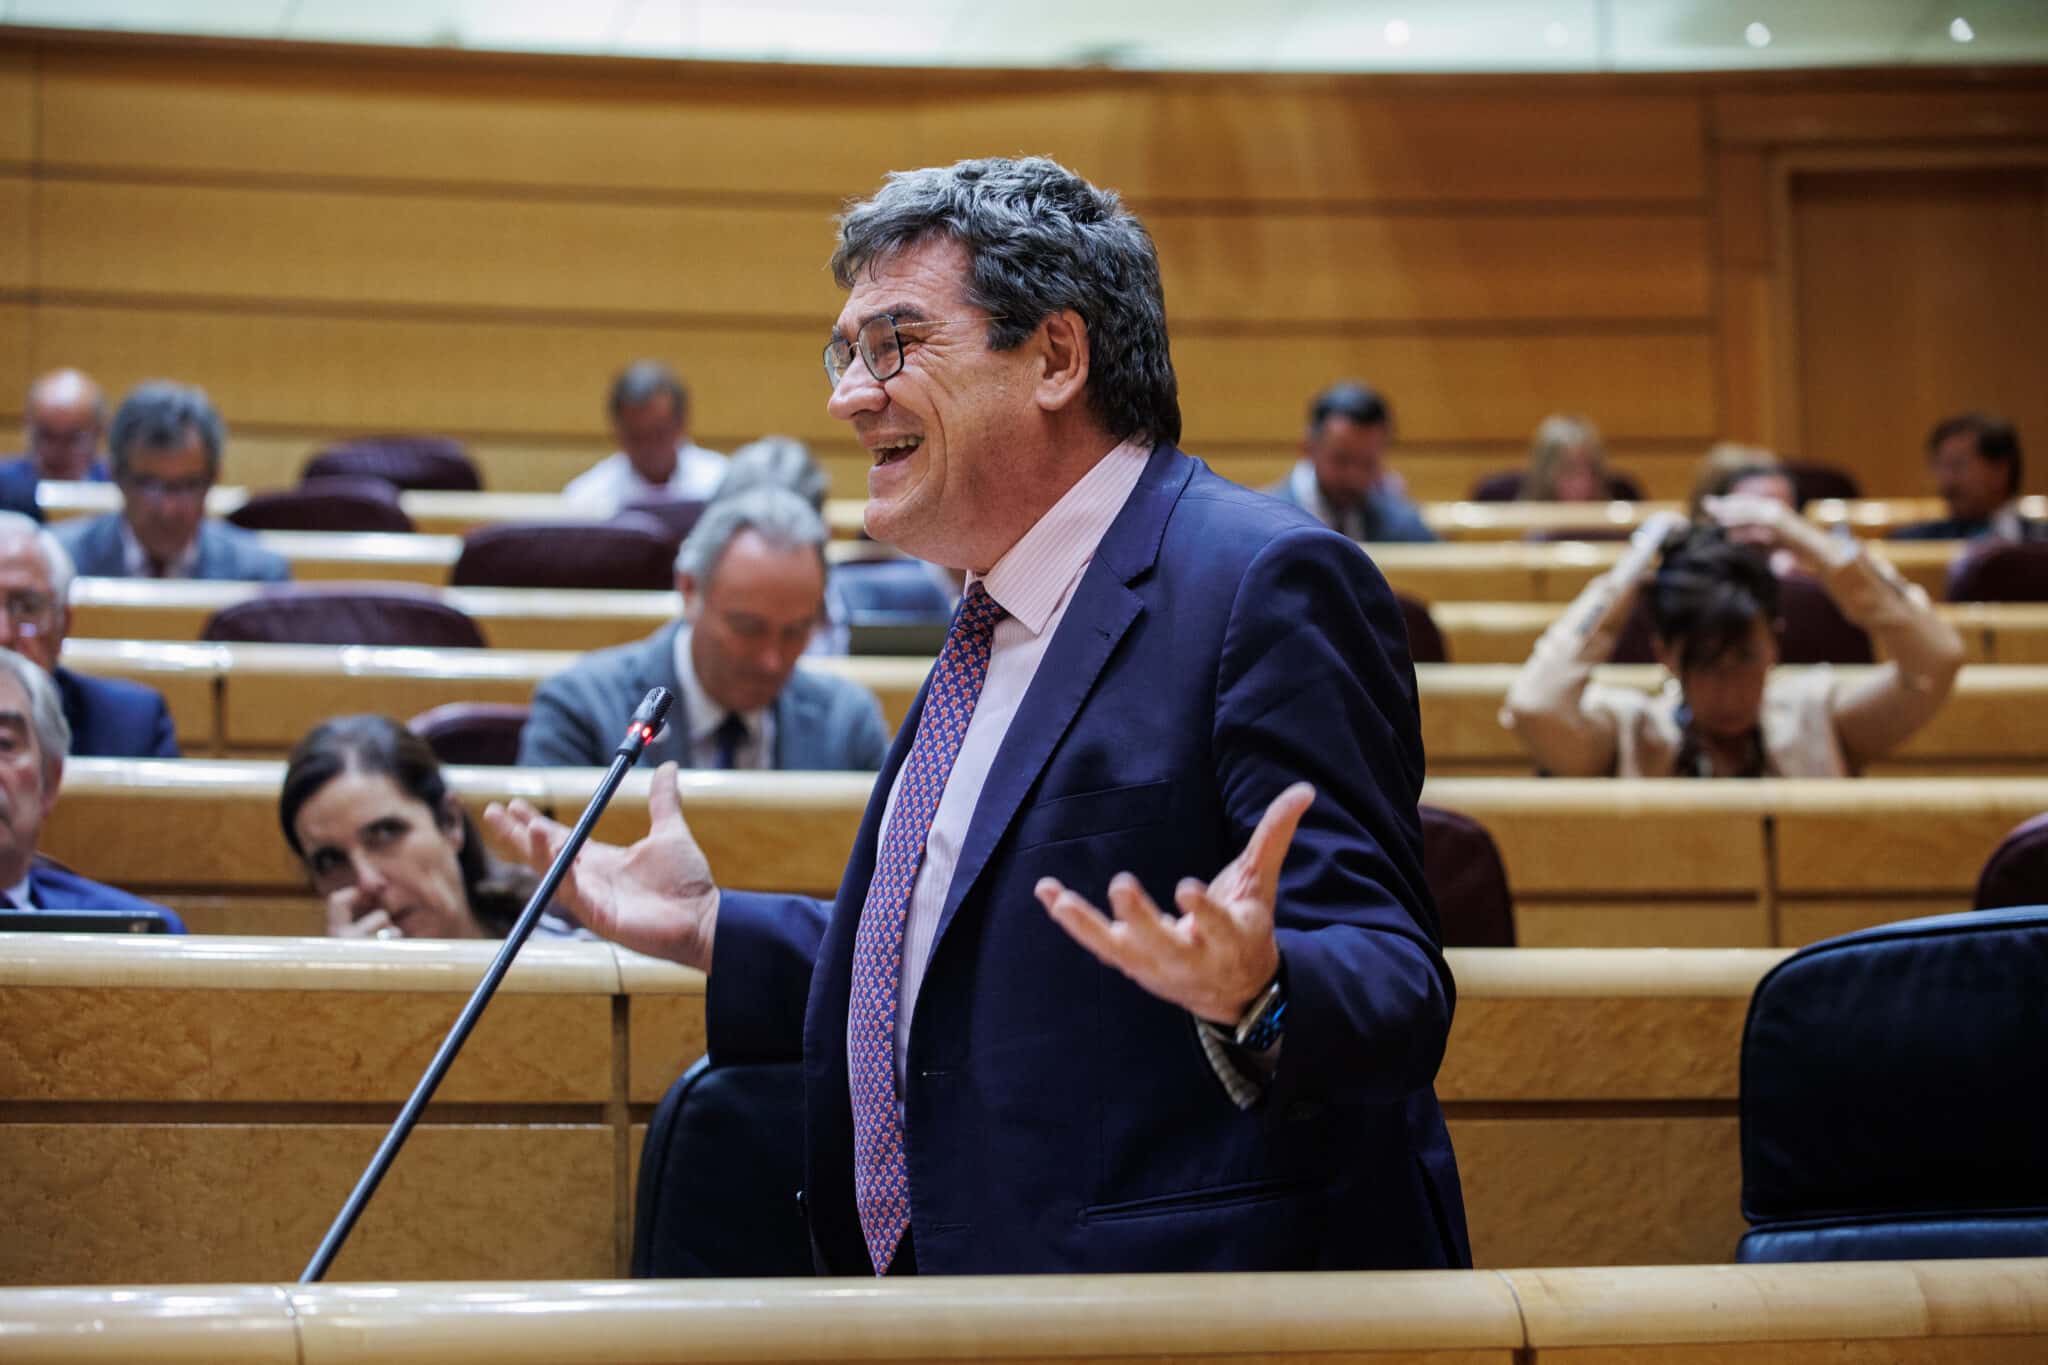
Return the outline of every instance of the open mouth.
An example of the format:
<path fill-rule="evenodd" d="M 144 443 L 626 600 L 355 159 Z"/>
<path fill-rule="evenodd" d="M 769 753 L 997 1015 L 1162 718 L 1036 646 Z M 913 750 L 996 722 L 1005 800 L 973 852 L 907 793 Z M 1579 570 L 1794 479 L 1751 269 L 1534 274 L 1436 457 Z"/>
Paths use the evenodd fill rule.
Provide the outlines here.
<path fill-rule="evenodd" d="M 917 436 L 906 436 L 886 441 L 870 448 L 876 467 L 883 467 L 900 461 L 915 452 L 922 444 L 922 438 Z"/>

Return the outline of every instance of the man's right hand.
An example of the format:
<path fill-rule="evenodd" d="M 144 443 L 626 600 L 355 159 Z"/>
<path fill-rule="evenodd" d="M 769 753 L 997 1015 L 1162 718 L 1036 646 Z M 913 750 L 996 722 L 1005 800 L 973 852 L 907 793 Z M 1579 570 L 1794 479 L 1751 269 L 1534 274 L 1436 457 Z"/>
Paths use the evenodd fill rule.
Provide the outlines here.
<path fill-rule="evenodd" d="M 587 841 L 561 882 L 556 895 L 583 926 L 632 950 L 709 971 L 715 920 L 720 897 L 706 859 L 684 820 L 677 793 L 677 765 L 668 762 L 654 772 L 649 802 L 651 822 L 649 835 L 627 848 Z M 568 828 L 544 816 L 522 799 L 505 806 L 492 802 L 485 811 L 484 822 L 498 844 L 538 874 L 543 874 L 568 837 Z"/>

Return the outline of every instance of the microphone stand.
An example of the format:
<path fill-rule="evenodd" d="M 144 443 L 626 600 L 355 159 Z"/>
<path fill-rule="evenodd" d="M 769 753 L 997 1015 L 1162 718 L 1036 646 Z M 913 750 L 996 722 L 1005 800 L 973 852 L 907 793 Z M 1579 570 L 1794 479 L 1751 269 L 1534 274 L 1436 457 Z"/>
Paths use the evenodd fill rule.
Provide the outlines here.
<path fill-rule="evenodd" d="M 624 777 L 660 729 L 674 696 L 666 688 L 652 688 L 638 707 L 600 785 L 501 947 L 300 1277 L 300 1285 L 321 1281 L 526 941 L 531 934 L 567 870 Z"/>

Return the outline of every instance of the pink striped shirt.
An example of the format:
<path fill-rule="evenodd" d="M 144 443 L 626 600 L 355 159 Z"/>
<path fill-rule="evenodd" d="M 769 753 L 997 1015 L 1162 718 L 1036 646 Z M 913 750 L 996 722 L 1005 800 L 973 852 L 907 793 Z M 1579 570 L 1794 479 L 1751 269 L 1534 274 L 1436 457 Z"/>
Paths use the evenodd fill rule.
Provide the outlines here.
<path fill-rule="evenodd" d="M 989 771 L 1087 564 L 1136 485 L 1148 461 L 1151 447 L 1126 441 L 1107 453 L 980 579 L 988 593 L 1009 614 L 995 628 L 988 674 L 934 816 L 907 912 L 894 1052 L 898 1096 L 902 1096 L 908 1036 L 918 994 L 957 863 Z M 893 816 L 902 775 L 900 769 L 889 795 L 882 830 Z M 1020 908 L 1042 914 L 1035 902 Z"/>

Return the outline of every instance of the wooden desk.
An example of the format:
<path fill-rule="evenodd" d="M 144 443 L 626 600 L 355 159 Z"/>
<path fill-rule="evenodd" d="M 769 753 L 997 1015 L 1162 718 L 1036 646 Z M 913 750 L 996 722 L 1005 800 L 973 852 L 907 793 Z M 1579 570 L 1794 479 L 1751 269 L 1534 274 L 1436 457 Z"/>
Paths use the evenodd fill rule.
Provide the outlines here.
<path fill-rule="evenodd" d="M 1520 663 L 1528 658 L 1540 633 L 1561 616 L 1567 604 L 1546 602 L 1473 602 L 1441 601 L 1429 608 L 1453 663 Z M 1936 603 L 1936 612 L 1959 631 L 1970 663 L 2048 663 L 2048 603 Z"/>
<path fill-rule="evenodd" d="M 1423 799 L 1479 818 L 1500 844 L 1516 900 L 1518 941 L 1527 946 L 1767 946 L 1796 944 L 1876 923 L 1967 907 L 1983 861 L 2012 826 L 2048 807 L 2048 779 L 1873 778 L 1850 781 L 1691 782 L 1455 777 L 1430 780 Z M 305 885 L 277 830 L 274 803 L 282 765 L 255 761 L 78 759 L 67 766 L 64 794 L 42 837 L 47 852 L 106 881 L 196 909 L 195 929 L 252 932 L 278 903 L 305 903 Z M 691 771 L 679 776 L 683 806 L 720 882 L 739 888 L 833 894 L 873 782 L 864 774 L 725 773 Z M 599 770 L 452 768 L 451 785 L 470 806 L 518 794 L 559 815 L 572 817 L 600 778 Z M 648 772 L 631 775 L 599 826 L 599 837 L 620 841 L 645 831 Z"/>
<path fill-rule="evenodd" d="M 283 1278 L 304 1262 L 396 1104 L 405 1096 L 493 948 L 460 942 L 0 935 L 0 1035 L 12 1039 L 0 1077 L 0 1156 L 14 1177 L 0 1184 L 0 1284 Z M 1782 951 L 1452 951 L 1461 1000 L 1438 1084 L 1458 1150 L 1476 1253 L 1482 1265 L 1671 1263 L 1724 1257 L 1741 1231 L 1735 1109 L 1737 1053 L 1748 995 Z M 623 1272 L 637 1145 L 653 1105 L 704 1046 L 702 977 L 592 941 L 531 943 L 334 1272 L 341 1278 L 593 1277 Z"/>
<path fill-rule="evenodd" d="M 1394 589 L 1435 606 L 1439 602 L 1569 602 L 1597 575 L 1613 567 L 1627 546 L 1612 542 L 1567 542 L 1536 544 L 1515 542 L 1478 542 L 1452 545 L 1374 544 L 1365 548 Z M 1883 542 L 1872 547 L 1911 581 L 1918 583 L 1937 601 L 1945 596 L 1947 567 L 1962 547 L 1955 542 Z"/>
<path fill-rule="evenodd" d="M 1956 1365 L 2036 1361 L 2048 1343 L 2048 1259 L 1218 1276 L 1052 1276 L 852 1282 L 700 1282 L 214 1285 L 110 1294 L 80 1289 L 0 1291 L 0 1309 L 19 1365 L 108 1365 L 140 1358 L 246 1365 L 349 1365 L 494 1360 L 523 1365 L 679 1365 L 683 1362 L 801 1362 L 822 1365 L 909 1358 L 933 1364 L 1011 1360 L 1046 1365 L 1122 1365 L 1137 1360 L 1270 1365 L 1532 1365 L 1874 1362 Z"/>
<path fill-rule="evenodd" d="M 1655 512 L 1683 511 L 1684 503 L 1662 500 L 1575 503 L 1483 502 L 1456 500 L 1419 503 L 1422 520 L 1445 541 L 1500 541 L 1594 529 L 1629 532 Z M 606 520 L 564 502 L 557 492 L 524 492 L 412 490 L 400 493 L 400 503 L 420 534 L 460 536 L 480 526 L 522 521 Z M 1860 537 L 1881 538 L 1906 525 L 1947 517 L 1946 505 L 1935 497 L 1818 500 L 1807 507 L 1807 516 L 1825 526 L 1843 525 Z M 120 510 L 120 491 L 111 484 L 44 482 L 38 495 L 45 517 L 53 521 Z M 823 514 L 834 537 L 853 539 L 863 535 L 864 498 L 828 499 Z M 224 517 L 243 505 L 252 489 L 224 484 L 209 492 L 208 515 Z M 2048 496 L 2032 495 L 2020 500 L 2021 515 L 2048 520 Z"/>
<path fill-rule="evenodd" d="M 2048 726 L 2028 724 L 2026 718 L 2048 711 L 2048 666 L 1975 664 L 1964 667 L 1947 702 L 1932 720 L 1906 744 L 1872 768 L 1874 776 L 2048 776 Z M 1518 664 L 1418 665 L 1422 726 L 1429 773 L 1441 776 L 1530 774 L 1532 765 L 1519 738 L 1498 720 Z M 1652 692 L 1665 685 L 1667 674 L 1656 665 L 1603 666 L 1595 675 L 1604 684 Z M 1835 668 L 1845 681 L 1868 671 L 1869 666 Z"/>

